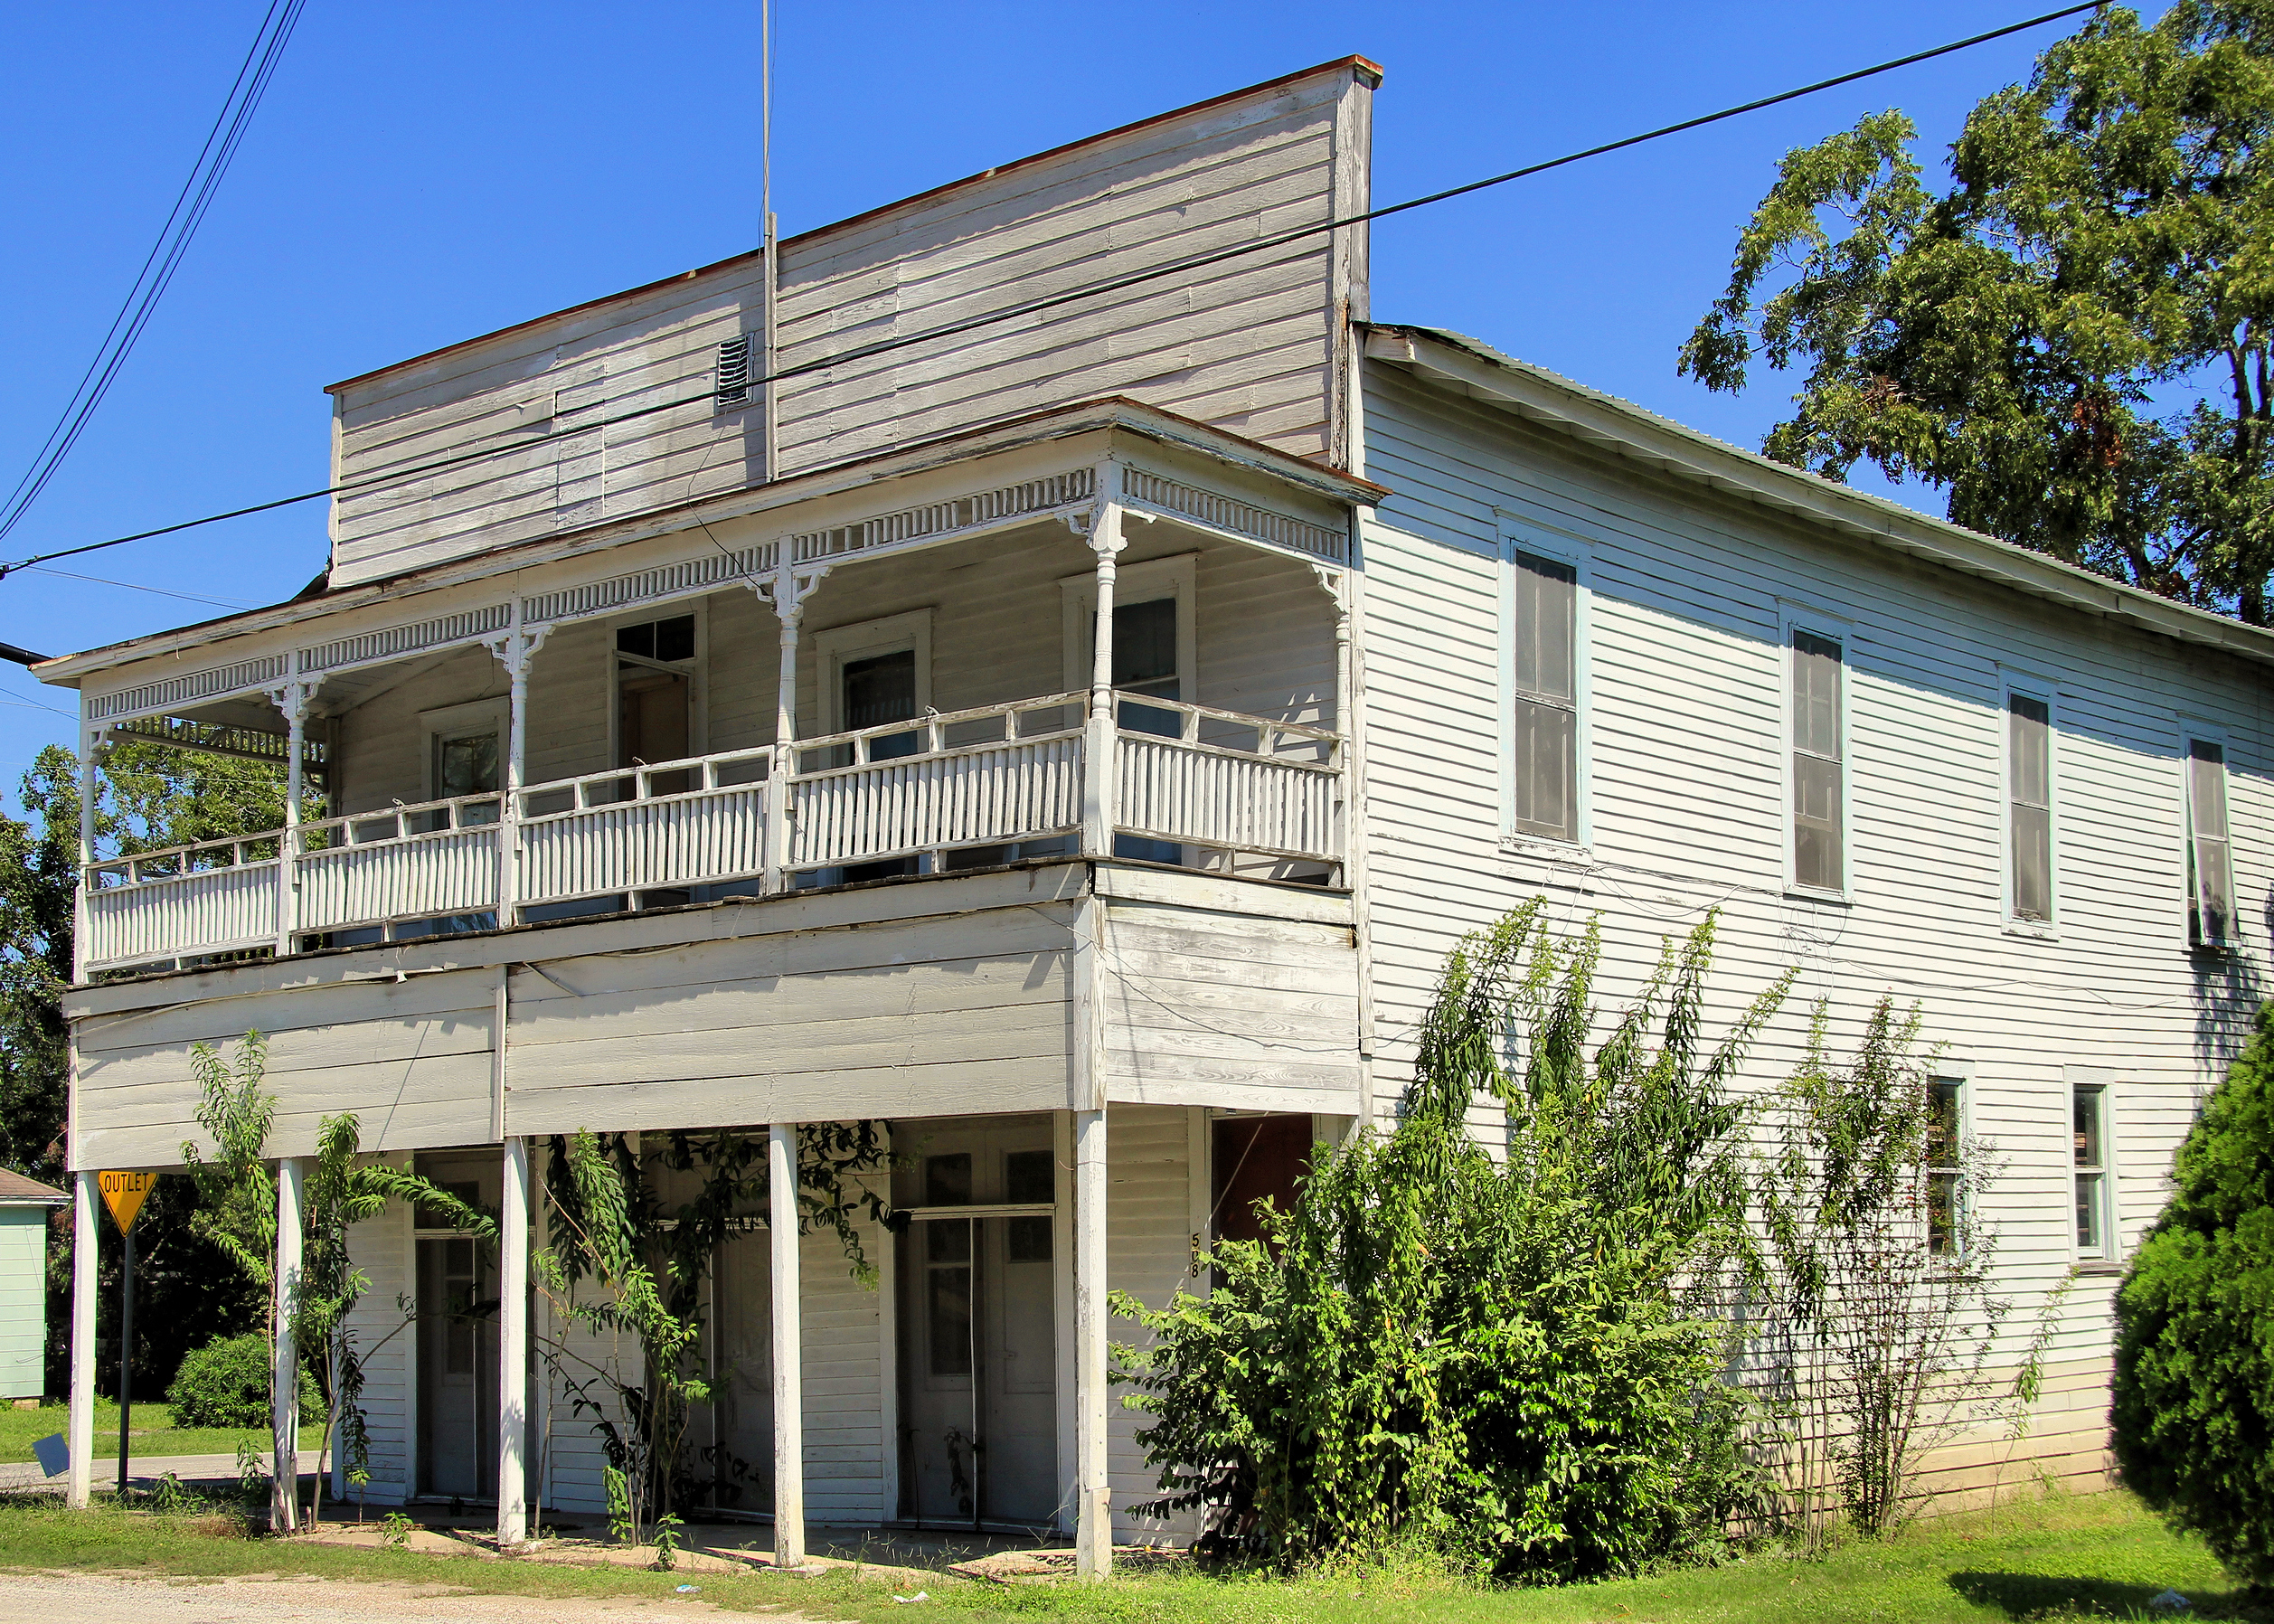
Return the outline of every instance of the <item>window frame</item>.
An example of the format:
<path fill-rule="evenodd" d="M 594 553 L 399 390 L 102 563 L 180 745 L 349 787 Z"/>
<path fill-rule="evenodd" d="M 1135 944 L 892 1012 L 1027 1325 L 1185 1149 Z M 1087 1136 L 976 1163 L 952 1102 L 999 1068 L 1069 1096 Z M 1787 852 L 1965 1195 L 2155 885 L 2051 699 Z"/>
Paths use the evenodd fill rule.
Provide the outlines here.
<path fill-rule="evenodd" d="M 2233 746 L 2226 728 L 2192 717 L 2181 716 L 2179 722 L 2180 826 L 2183 899 L 2182 940 L 2190 952 L 2231 953 L 2241 947 L 2241 911 L 2234 872 Z M 2198 858 L 2195 845 L 2194 750 L 2197 743 L 2213 745 L 2221 751 L 2228 895 L 2230 902 L 2229 932 L 2224 938 L 2214 940 L 2200 937 L 2197 922 L 2200 917 L 2196 876 Z"/>
<path fill-rule="evenodd" d="M 440 798 L 437 780 L 437 747 L 448 740 L 475 736 L 494 732 L 497 739 L 499 788 L 495 793 L 502 797 L 510 770 L 510 697 L 497 696 L 424 711 L 417 713 L 423 742 L 421 774 L 422 800 L 430 802 Z"/>
<path fill-rule="evenodd" d="M 844 721 L 843 672 L 846 664 L 901 651 L 914 654 L 914 713 L 920 720 L 933 704 L 933 609 L 929 606 L 900 614 L 833 627 L 811 634 L 817 692 L 816 695 L 816 738 L 848 731 Z"/>
<path fill-rule="evenodd" d="M 2065 1191 L 2064 1224 L 2075 1262 L 2089 1269 L 2111 1270 L 2120 1268 L 2124 1254 L 2118 1202 L 2119 1172 L 2115 1128 L 2118 1103 L 2118 1084 L 2114 1075 L 2104 1068 L 2087 1066 L 2063 1067 L 2064 1107 L 2062 1138 Z M 2075 1162 L 2073 1137 L 2077 1099 L 2089 1092 L 2098 1100 L 2099 1161 L 2091 1169 L 2081 1169 Z M 2088 1250 L 2075 1236 L 2079 1179 L 2086 1176 L 2099 1179 L 2096 1204 L 2100 1238 L 2098 1249 Z"/>
<path fill-rule="evenodd" d="M 1170 597 L 1175 602 L 1178 703 L 1198 704 L 1196 618 L 1197 552 L 1117 564 L 1114 600 L 1117 608 Z M 1088 694 L 1093 675 L 1097 584 L 1094 571 L 1062 577 L 1062 672 L 1064 692 Z"/>
<path fill-rule="evenodd" d="M 2057 940 L 2062 914 L 2061 782 L 2062 713 L 2058 685 L 2052 679 L 2033 672 L 2001 665 L 1996 723 L 1998 765 L 1998 826 L 2000 921 L 2006 933 Z M 2012 736 L 2012 701 L 2016 696 L 2034 700 L 2046 705 L 2047 878 L 2047 916 L 2042 920 L 2019 915 L 2015 883 L 2015 757 Z"/>
<path fill-rule="evenodd" d="M 1851 904 L 1854 900 L 1854 798 L 1855 734 L 1853 723 L 1857 639 L 1854 619 L 1806 603 L 1779 599 L 1779 646 L 1778 658 L 1780 719 L 1780 753 L 1778 766 L 1780 811 L 1779 835 L 1785 896 L 1816 902 Z M 1797 829 L 1797 791 L 1794 764 L 1798 722 L 1794 701 L 1795 637 L 1802 633 L 1839 646 L 1841 678 L 1838 711 L 1840 740 L 1840 864 L 1837 888 L 1828 889 L 1803 883 L 1798 877 Z"/>
<path fill-rule="evenodd" d="M 1946 1064 L 1929 1073 L 1925 1082 L 1930 1091 L 1949 1090 L 1955 1102 L 1953 1127 L 1955 1158 L 1947 1164 L 1922 1163 L 1922 1171 L 1930 1181 L 1950 1180 L 1955 1191 L 1950 1203 L 1957 1226 L 1952 1244 L 1939 1249 L 1932 1244 L 1931 1197 L 1927 1241 L 1930 1254 L 1957 1260 L 1967 1258 L 1967 1250 L 1963 1243 L 1970 1204 L 1966 1178 L 1965 1147 L 1974 1140 L 1973 1119 L 1974 1090 L 1969 1071 Z"/>
<path fill-rule="evenodd" d="M 603 650 L 608 662 L 607 759 L 610 771 L 621 757 L 622 666 L 627 662 L 659 671 L 683 670 L 681 663 L 659 661 L 620 652 L 616 646 L 619 631 L 626 627 L 653 623 L 690 614 L 694 619 L 694 650 L 684 668 L 689 679 L 689 741 L 693 759 L 708 754 L 708 607 L 701 599 L 647 605 L 602 620 L 606 639 Z"/>
<path fill-rule="evenodd" d="M 1592 675 L 1591 638 L 1594 578 L 1590 547 L 1580 538 L 1519 519 L 1504 512 L 1498 515 L 1496 571 L 1497 630 L 1494 686 L 1497 696 L 1495 756 L 1497 770 L 1499 838 L 1504 848 L 1585 858 L 1592 855 L 1595 836 L 1592 821 Z M 1514 682 L 1517 622 L 1517 555 L 1522 552 L 1573 571 L 1572 636 L 1574 741 L 1573 836 L 1567 837 L 1523 829 L 1518 826 L 1515 750 L 1519 695 Z"/>

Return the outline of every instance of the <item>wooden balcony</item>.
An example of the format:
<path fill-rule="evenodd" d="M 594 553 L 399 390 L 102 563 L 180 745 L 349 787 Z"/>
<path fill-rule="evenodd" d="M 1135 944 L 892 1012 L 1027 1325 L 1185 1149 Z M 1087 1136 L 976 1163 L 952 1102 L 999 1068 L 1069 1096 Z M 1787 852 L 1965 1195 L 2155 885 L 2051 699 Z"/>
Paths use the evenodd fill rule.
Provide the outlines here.
<path fill-rule="evenodd" d="M 1345 857 L 1345 755 L 1340 736 L 1326 730 L 1141 695 L 1118 694 L 1109 761 L 1092 762 L 1082 694 L 1067 693 L 799 741 L 787 752 L 767 746 L 307 823 L 289 828 L 94 863 L 83 873 L 82 962 L 89 975 L 159 968 L 233 954 L 419 938 L 743 894 L 774 894 L 871 875 L 891 864 L 917 875 L 967 871 L 1021 855 L 1072 854 L 1090 798 L 1106 807 L 1122 854 L 1161 855 L 1202 871 L 1336 881 Z"/>

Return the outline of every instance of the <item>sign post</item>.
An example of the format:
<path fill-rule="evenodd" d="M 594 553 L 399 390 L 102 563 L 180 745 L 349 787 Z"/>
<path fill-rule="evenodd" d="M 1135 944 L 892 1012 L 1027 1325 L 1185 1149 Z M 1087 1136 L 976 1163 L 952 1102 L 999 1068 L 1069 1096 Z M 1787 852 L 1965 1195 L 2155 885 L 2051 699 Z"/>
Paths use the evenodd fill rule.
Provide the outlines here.
<path fill-rule="evenodd" d="M 133 1326 L 134 1284 L 136 1257 L 132 1227 L 158 1175 L 148 1172 L 104 1172 L 99 1174 L 100 1192 L 122 1236 L 121 1309 L 118 1351 L 120 1423 L 118 1459 L 118 1496 L 122 1503 L 127 1492 L 130 1457 L 131 1366 L 134 1332 Z"/>

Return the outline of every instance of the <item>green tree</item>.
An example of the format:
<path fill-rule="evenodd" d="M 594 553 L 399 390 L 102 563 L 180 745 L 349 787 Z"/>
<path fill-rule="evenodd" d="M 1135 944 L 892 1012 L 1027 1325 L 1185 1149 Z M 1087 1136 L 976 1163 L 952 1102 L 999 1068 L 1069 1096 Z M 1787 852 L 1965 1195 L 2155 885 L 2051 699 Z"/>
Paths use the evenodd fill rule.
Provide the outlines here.
<path fill-rule="evenodd" d="M 2274 543 L 2274 410 L 2268 373 L 2274 297 L 2274 0 L 2178 0 L 2153 27 L 2112 6 L 2042 55 L 2028 83 L 2001 90 L 1974 109 L 1950 154 L 1953 184 L 1939 195 L 1924 181 L 1910 118 L 1889 110 L 1784 158 L 1776 182 L 1740 238 L 1731 283 L 1681 350 L 1680 371 L 1722 391 L 1742 389 L 1752 360 L 1807 369 L 1794 416 L 1765 437 L 1768 456 L 1839 480 L 1860 460 L 1946 489 L 1951 520 L 2152 590 L 2264 625 Z"/>
<path fill-rule="evenodd" d="M 2274 1584 L 2274 1004 L 2260 1010 L 2254 1034 L 2177 1152 L 2171 1200 L 2130 1260 L 2117 1302 L 2118 1334 L 2111 1419 L 2114 1451 L 2125 1483 L 2181 1527 L 2195 1531 L 2229 1568 L 2258 1588 Z"/>

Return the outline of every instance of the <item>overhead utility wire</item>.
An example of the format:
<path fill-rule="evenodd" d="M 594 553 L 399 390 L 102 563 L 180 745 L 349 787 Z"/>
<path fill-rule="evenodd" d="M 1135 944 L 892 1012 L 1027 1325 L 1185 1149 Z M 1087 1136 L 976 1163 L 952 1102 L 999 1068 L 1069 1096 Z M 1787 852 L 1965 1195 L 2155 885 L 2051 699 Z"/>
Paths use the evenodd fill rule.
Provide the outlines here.
<path fill-rule="evenodd" d="M 32 463 L 0 509 L 0 538 L 12 532 L 61 467 L 115 382 L 179 267 L 235 155 L 295 28 L 307 0 L 273 0 L 177 198 L 94 357 Z"/>
<path fill-rule="evenodd" d="M 2085 2 L 1859 70 L 1394 204 L 1303 227 L 913 333 L 878 340 L 778 370 L 768 382 L 793 378 L 1038 313 L 1094 296 L 1127 288 L 1404 212 L 1836 88 L 2101 8 L 2107 0 Z M 572 434 L 582 434 L 715 399 L 714 391 L 705 391 L 531 439 L 473 450 L 280 498 L 0 565 L 0 578 L 25 567 L 335 496 L 349 495 L 513 452 Z"/>

